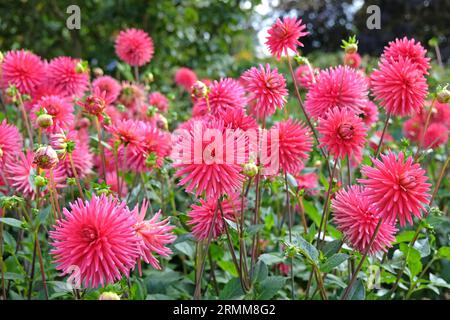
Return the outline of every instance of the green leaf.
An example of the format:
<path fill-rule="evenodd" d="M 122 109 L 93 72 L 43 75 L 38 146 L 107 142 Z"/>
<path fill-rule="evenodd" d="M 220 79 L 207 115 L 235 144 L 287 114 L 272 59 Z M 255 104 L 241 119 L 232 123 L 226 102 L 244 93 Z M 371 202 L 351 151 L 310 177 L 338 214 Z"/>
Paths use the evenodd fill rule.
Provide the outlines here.
<path fill-rule="evenodd" d="M 404 254 L 406 259 L 407 265 L 410 271 L 410 278 L 413 279 L 416 275 L 420 273 L 422 269 L 421 256 L 420 252 L 414 248 L 410 248 L 407 244 L 403 243 L 400 244 L 400 249 Z"/>
<path fill-rule="evenodd" d="M 279 263 L 284 261 L 284 258 L 279 255 L 272 253 L 266 253 L 268 254 L 264 254 L 260 255 L 259 260 L 263 261 L 266 265 L 271 265 L 277 263 Z"/>
<path fill-rule="evenodd" d="M 444 287 L 445 288 L 450 289 L 450 284 L 448 283 L 443 279 L 430 273 L 429 278 L 431 283 L 436 286 L 440 287 Z"/>
<path fill-rule="evenodd" d="M 364 300 L 365 298 L 365 288 L 362 280 L 360 279 L 358 279 L 351 289 L 348 296 L 348 300 Z"/>
<path fill-rule="evenodd" d="M 257 295 L 256 299 L 261 300 L 267 300 L 273 298 L 283 287 L 285 285 L 286 279 L 285 277 L 277 276 L 271 276 L 273 277 L 268 277 L 263 281 L 262 281 L 258 287 L 259 291 L 261 292 Z"/>
<path fill-rule="evenodd" d="M 174 248 L 180 252 L 191 258 L 194 256 L 194 250 L 195 252 L 194 245 L 189 243 L 188 241 L 183 241 L 185 242 L 178 243 L 174 245 Z"/>
<path fill-rule="evenodd" d="M 252 278 L 252 283 L 254 284 L 258 282 L 262 282 L 264 280 L 268 277 L 268 269 L 266 264 L 261 260 L 259 260 L 256 264 L 253 269 Z"/>
<path fill-rule="evenodd" d="M 406 231 L 400 232 L 396 237 L 395 245 L 396 244 L 397 244 L 405 242 L 410 242 L 414 238 L 415 232 L 415 231 L 408 230 Z"/>
<path fill-rule="evenodd" d="M 418 240 L 417 240 L 414 246 L 415 249 L 419 251 L 420 255 L 422 258 L 427 256 L 430 255 L 431 251 L 429 243 L 428 238 L 424 238 L 426 239 Z"/>
<path fill-rule="evenodd" d="M 26 223 L 17 219 L 11 218 L 0 218 L 0 222 L 11 226 L 14 227 L 18 228 L 25 229 L 26 225 Z"/>
<path fill-rule="evenodd" d="M 25 279 L 24 275 L 16 273 L 6 272 L 4 274 L 4 279 L 7 280 L 15 280 L 13 281 L 23 280 Z"/>
<path fill-rule="evenodd" d="M 317 265 L 318 263 L 319 253 L 315 247 L 300 236 L 298 236 L 297 239 L 297 245 L 300 252 L 305 258 L 311 262 L 312 262 Z"/>
<path fill-rule="evenodd" d="M 437 257 L 445 259 L 450 260 L 450 247 L 444 246 L 446 247 L 440 247 L 437 253 Z"/>
<path fill-rule="evenodd" d="M 241 283 L 239 278 L 234 278 L 227 282 L 227 283 L 224 287 L 220 293 L 219 298 L 219 299 L 224 300 L 237 299 L 241 298 L 244 294 L 243 290 L 242 289 Z"/>
<path fill-rule="evenodd" d="M 334 268 L 338 266 L 349 258 L 349 255 L 341 253 L 336 253 L 326 260 L 325 262 L 321 264 L 320 270 L 325 273 L 327 273 L 334 269 Z"/>
<path fill-rule="evenodd" d="M 219 260 L 217 263 L 221 269 L 227 272 L 231 275 L 235 277 L 239 276 L 238 275 L 238 273 L 234 264 L 232 261 L 229 261 Z"/>
<path fill-rule="evenodd" d="M 328 257 L 332 256 L 333 254 L 337 253 L 342 244 L 342 241 L 340 240 L 336 240 L 328 242 L 323 246 L 323 247 L 322 251 L 325 256 Z"/>

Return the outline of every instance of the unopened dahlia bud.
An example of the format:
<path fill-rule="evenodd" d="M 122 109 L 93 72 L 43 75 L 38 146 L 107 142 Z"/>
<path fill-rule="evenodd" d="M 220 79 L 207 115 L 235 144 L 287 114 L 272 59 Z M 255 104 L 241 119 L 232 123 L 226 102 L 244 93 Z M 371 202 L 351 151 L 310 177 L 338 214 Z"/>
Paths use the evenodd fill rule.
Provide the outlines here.
<path fill-rule="evenodd" d="M 19 92 L 16 86 L 11 84 L 12 85 L 9 85 L 5 92 L 6 92 L 6 95 L 11 98 L 15 99 L 17 96 Z"/>
<path fill-rule="evenodd" d="M 89 71 L 89 66 L 87 61 L 81 60 L 76 64 L 75 69 L 76 73 L 85 73 Z"/>
<path fill-rule="evenodd" d="M 158 114 L 158 116 L 156 124 L 159 129 L 168 130 L 168 123 L 167 118 L 160 114 Z"/>
<path fill-rule="evenodd" d="M 0 50 L 0 64 L 1 64 L 4 58 L 4 56 L 2 52 Z"/>
<path fill-rule="evenodd" d="M 120 300 L 120 296 L 113 292 L 105 292 L 100 295 L 99 300 Z"/>
<path fill-rule="evenodd" d="M 50 145 L 55 151 L 60 159 L 64 159 L 65 156 L 67 152 L 72 152 L 75 146 L 75 143 L 67 138 L 63 130 L 60 131 L 60 132 L 50 135 L 49 141 Z"/>
<path fill-rule="evenodd" d="M 153 73 L 149 72 L 147 72 L 144 77 L 144 81 L 148 83 L 152 83 L 154 81 L 154 77 Z"/>
<path fill-rule="evenodd" d="M 103 124 L 107 126 L 107 125 L 111 125 L 112 123 L 111 117 L 105 113 L 103 115 Z"/>
<path fill-rule="evenodd" d="M 150 168 L 156 165 L 157 157 L 157 155 L 153 152 L 151 153 L 147 156 L 147 157 L 145 161 L 146 166 Z"/>
<path fill-rule="evenodd" d="M 39 128 L 45 129 L 53 125 L 53 118 L 51 115 L 44 113 L 40 115 L 39 115 L 36 120 L 36 124 L 37 124 Z"/>
<path fill-rule="evenodd" d="M 295 57 L 294 55 L 294 60 L 300 65 L 307 65 L 309 64 L 309 60 L 305 57 L 304 56 L 296 55 Z"/>
<path fill-rule="evenodd" d="M 197 81 L 192 85 L 191 90 L 191 95 L 193 99 L 198 99 L 206 97 L 208 93 L 209 89 L 207 85 L 201 81 Z"/>
<path fill-rule="evenodd" d="M 88 97 L 87 97 L 85 102 L 82 105 L 87 113 L 98 116 L 102 114 L 104 111 L 106 107 L 106 103 L 104 99 L 103 98 L 96 95 L 92 95 Z"/>
<path fill-rule="evenodd" d="M 146 113 L 147 116 L 151 118 L 152 117 L 155 115 L 158 110 L 155 106 L 149 105 L 151 106 L 148 106 Z"/>
<path fill-rule="evenodd" d="M 97 67 L 93 69 L 93 73 L 95 77 L 98 77 L 103 76 L 104 73 L 102 69 L 98 67 Z"/>
<path fill-rule="evenodd" d="M 446 103 L 450 102 L 450 92 L 448 89 L 448 84 L 442 88 L 438 88 L 436 96 L 438 102 L 441 103 Z"/>
<path fill-rule="evenodd" d="M 44 177 L 40 175 L 36 175 L 38 176 L 35 176 L 34 182 L 36 186 L 36 187 L 40 187 L 40 188 L 44 187 L 48 184 L 48 180 Z"/>
<path fill-rule="evenodd" d="M 51 169 L 55 167 L 58 163 L 59 161 L 58 156 L 54 149 L 50 146 L 43 146 L 41 147 L 40 147 L 36 150 L 34 155 L 33 164 L 37 165 L 39 168 L 44 169 Z"/>
<path fill-rule="evenodd" d="M 356 36 L 351 36 L 348 41 L 344 40 L 342 40 L 342 42 L 341 49 L 342 47 L 345 51 L 345 53 L 349 54 L 356 53 L 358 50 L 358 41 L 356 40 Z"/>
<path fill-rule="evenodd" d="M 242 170 L 243 174 L 249 177 L 255 177 L 258 172 L 258 168 L 256 164 L 251 162 L 242 165 Z"/>
<path fill-rule="evenodd" d="M 0 158 L 2 158 L 4 153 L 1 147 L 0 149 Z"/>

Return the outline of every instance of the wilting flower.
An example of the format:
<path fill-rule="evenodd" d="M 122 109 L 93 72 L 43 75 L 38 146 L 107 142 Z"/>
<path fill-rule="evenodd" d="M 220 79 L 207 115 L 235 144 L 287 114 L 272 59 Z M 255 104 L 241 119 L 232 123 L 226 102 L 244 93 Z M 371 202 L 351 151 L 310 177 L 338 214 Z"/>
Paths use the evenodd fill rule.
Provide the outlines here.
<path fill-rule="evenodd" d="M 209 199 L 207 200 L 199 199 L 200 205 L 195 204 L 191 205 L 192 210 L 188 214 L 189 220 L 187 224 L 192 226 L 192 233 L 197 239 L 202 240 L 208 239 L 211 231 L 211 239 L 215 239 L 225 232 L 225 220 L 235 221 L 239 215 L 241 204 L 238 194 L 231 194 L 229 197 L 221 202 L 222 212 L 219 207 L 217 199 Z"/>
<path fill-rule="evenodd" d="M 371 202 L 365 194 L 364 189 L 360 186 L 351 186 L 346 190 L 340 190 L 332 201 L 332 208 L 334 212 L 334 221 L 340 231 L 344 233 L 345 238 L 351 247 L 363 253 L 367 250 L 380 219 L 380 215 L 371 204 Z M 382 221 L 379 230 L 371 247 L 368 254 L 374 254 L 380 251 L 386 251 L 392 244 L 395 240 L 395 234 L 397 230 L 394 225 L 386 221 Z"/>
<path fill-rule="evenodd" d="M 21 94 L 32 94 L 36 88 L 45 78 L 45 65 L 41 58 L 29 51 L 23 50 L 16 51 L 9 51 L 5 56 L 3 60 L 0 64 L 0 85 L 4 90 L 13 84 L 18 89 Z"/>
<path fill-rule="evenodd" d="M 22 148 L 23 140 L 21 135 L 17 127 L 11 124 L 8 124 L 6 120 L 3 120 L 0 124 L 0 168 L 10 159 L 14 158 L 18 154 Z"/>
<path fill-rule="evenodd" d="M 121 90 L 121 86 L 118 81 L 113 78 L 109 76 L 102 76 L 95 79 L 92 84 L 93 90 L 93 91 L 97 91 L 103 93 L 104 93 L 104 99 L 107 105 L 114 103 L 117 99 L 119 95 Z"/>
<path fill-rule="evenodd" d="M 297 82 L 303 87 L 307 89 L 309 89 L 312 84 L 314 83 L 314 79 L 315 77 L 313 73 L 314 72 L 308 65 L 304 64 L 302 65 L 301 65 L 295 70 L 295 74 Z"/>
<path fill-rule="evenodd" d="M 50 146 L 42 146 L 37 149 L 34 154 L 33 163 L 34 164 L 39 168 L 44 169 L 53 169 L 57 165 L 59 161 L 58 156 L 54 149 Z"/>
<path fill-rule="evenodd" d="M 296 18 L 285 17 L 283 20 L 277 19 L 276 21 L 268 31 L 267 41 L 265 43 L 268 47 L 270 53 L 275 56 L 279 61 L 282 55 L 288 55 L 289 50 L 296 52 L 297 50 L 297 46 L 303 47 L 303 43 L 301 43 L 298 39 L 308 34 L 308 32 L 305 32 L 306 26 L 303 24 L 301 19 L 297 20 Z"/>
<path fill-rule="evenodd" d="M 416 67 L 409 58 L 400 57 L 398 60 L 393 60 L 381 59 L 378 69 L 373 72 L 371 76 L 371 86 L 376 100 L 380 101 L 381 105 L 386 108 L 387 112 L 394 115 L 403 116 L 412 114 L 414 112 L 418 112 L 423 107 L 428 88 L 424 75 Z"/>
<path fill-rule="evenodd" d="M 134 267 L 139 256 L 139 240 L 134 229 L 136 222 L 135 218 L 126 206 L 125 202 L 119 202 L 113 198 L 104 196 L 98 197 L 94 195 L 90 201 L 84 202 L 80 199 L 70 204 L 70 210 L 64 208 L 64 217 L 54 225 L 54 230 L 50 232 L 51 244 L 54 249 L 51 250 L 57 270 L 61 270 L 63 275 L 70 274 L 76 267 L 79 272 L 80 279 L 84 286 L 94 288 L 120 280 L 123 275 L 127 276 Z"/>
<path fill-rule="evenodd" d="M 383 53 L 383 57 L 389 60 L 393 60 L 398 61 L 402 59 L 409 59 L 410 63 L 411 63 L 424 74 L 428 74 L 428 70 L 430 69 L 430 58 L 427 58 L 426 55 L 427 51 L 421 44 L 414 39 L 409 40 L 407 37 L 400 39 L 396 38 L 395 41 L 391 41 L 385 48 Z"/>
<path fill-rule="evenodd" d="M 330 154 L 337 158 L 354 157 L 357 159 L 361 157 L 367 133 L 367 129 L 362 120 L 356 115 L 346 108 L 342 109 L 335 108 L 327 112 L 325 119 L 320 118 L 317 129 L 321 136 L 319 139 L 320 147 L 326 147 Z"/>
<path fill-rule="evenodd" d="M 148 101 L 150 105 L 155 107 L 161 112 L 166 112 L 168 109 L 169 104 L 168 100 L 164 95 L 159 92 L 153 92 L 149 94 Z"/>
<path fill-rule="evenodd" d="M 386 155 L 381 155 L 381 161 L 377 159 L 372 159 L 375 167 L 362 166 L 362 174 L 368 178 L 357 180 L 365 186 L 368 199 L 374 206 L 374 209 L 381 214 L 388 223 L 394 223 L 398 217 L 402 227 L 407 223 L 413 224 L 412 215 L 420 218 L 422 215 L 421 210 L 425 210 L 424 205 L 428 204 L 430 197 L 429 191 L 431 184 L 426 182 L 428 178 L 423 170 L 418 163 L 413 163 L 412 157 L 408 157 L 405 162 L 404 154 L 400 152 L 397 157 L 394 153 L 390 152 Z"/>
<path fill-rule="evenodd" d="M 359 67 L 361 63 L 361 56 L 356 52 L 354 53 L 346 53 L 344 56 L 344 65 L 346 65 L 355 69 Z"/>
<path fill-rule="evenodd" d="M 311 86 L 307 94 L 305 105 L 307 112 L 314 118 L 324 117 L 327 111 L 335 107 L 340 109 L 347 108 L 351 110 L 354 114 L 360 114 L 367 104 L 368 83 L 364 76 L 356 70 L 347 66 L 340 66 L 329 69 L 322 70 L 318 76 L 319 80 Z"/>
<path fill-rule="evenodd" d="M 54 133 L 60 130 L 67 130 L 73 126 L 74 120 L 74 109 L 72 104 L 66 99 L 59 96 L 44 96 L 34 105 L 30 113 L 30 117 L 34 124 L 36 128 L 40 127 L 37 121 L 40 115 L 44 113 L 50 115 L 52 118 L 52 124 L 43 130 L 48 133 Z"/>
<path fill-rule="evenodd" d="M 265 68 L 261 64 L 259 68 L 253 67 L 248 70 L 242 75 L 241 79 L 245 89 L 249 94 L 249 103 L 252 104 L 258 118 L 264 118 L 273 114 L 277 108 L 282 109 L 287 100 L 288 92 L 286 86 L 286 81 L 282 74 L 278 73 L 278 68 L 271 69 L 268 63 Z"/>
<path fill-rule="evenodd" d="M 175 83 L 178 85 L 183 87 L 186 91 L 190 91 L 191 88 L 197 80 L 197 76 L 194 71 L 186 67 L 181 67 L 176 71 L 175 76 Z"/>
<path fill-rule="evenodd" d="M 79 65 L 83 63 L 79 60 L 70 57 L 66 57 L 58 57 L 50 61 L 47 70 L 48 81 L 58 90 L 66 96 L 73 97 L 71 96 L 82 97 L 88 86 L 89 82 L 89 73 L 87 68 L 79 68 Z"/>
<path fill-rule="evenodd" d="M 139 29 L 132 28 L 130 29 L 122 30 L 117 37 L 115 43 L 115 48 L 117 56 L 121 59 L 127 63 L 132 66 L 141 66 L 147 63 L 152 59 L 154 52 L 154 47 L 153 42 L 150 36 L 144 31 Z"/>
<path fill-rule="evenodd" d="M 137 223 L 133 226 L 140 241 L 139 247 L 140 253 L 140 257 L 147 263 L 151 264 L 156 269 L 161 269 L 159 262 L 154 255 L 157 254 L 163 257 L 167 257 L 172 253 L 171 249 L 166 246 L 170 244 L 177 238 L 172 231 L 174 226 L 170 225 L 169 218 L 161 220 L 161 210 L 154 214 L 152 218 L 145 221 L 146 211 L 147 213 L 148 203 L 144 200 L 140 210 L 137 205 L 131 213 L 136 218 Z"/>
<path fill-rule="evenodd" d="M 197 108 L 209 112 L 214 116 L 223 117 L 227 113 L 235 109 L 244 109 L 246 103 L 245 92 L 239 82 L 230 78 L 224 78 L 219 81 L 215 81 L 211 84 L 207 102 L 206 98 L 199 99 L 197 102 Z M 209 108 L 207 107 L 209 102 Z"/>
<path fill-rule="evenodd" d="M 278 143 L 278 154 L 280 167 L 284 172 L 288 172 L 294 174 L 300 171 L 303 166 L 303 161 L 309 157 L 309 153 L 312 149 L 312 139 L 310 130 L 301 122 L 290 119 L 277 123 L 270 129 L 273 130 L 278 131 L 278 138 L 276 142 Z M 276 141 L 271 140 L 271 144 Z"/>

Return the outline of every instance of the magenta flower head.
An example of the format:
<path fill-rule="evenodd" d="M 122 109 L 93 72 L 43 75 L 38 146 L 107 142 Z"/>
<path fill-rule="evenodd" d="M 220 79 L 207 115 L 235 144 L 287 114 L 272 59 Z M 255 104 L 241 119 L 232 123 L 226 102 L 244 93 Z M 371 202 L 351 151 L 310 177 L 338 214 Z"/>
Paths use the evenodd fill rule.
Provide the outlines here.
<path fill-rule="evenodd" d="M 106 107 L 106 102 L 104 98 L 104 96 L 97 94 L 94 93 L 86 98 L 86 100 L 83 104 L 81 101 L 80 105 L 85 109 L 83 110 L 87 113 L 101 118 L 104 111 L 105 111 Z"/>
<path fill-rule="evenodd" d="M 398 218 L 402 227 L 407 223 L 413 224 L 412 215 L 420 219 L 422 215 L 422 211 L 428 203 L 431 196 L 429 193 L 431 184 L 427 183 L 427 177 L 424 169 L 422 169 L 418 163 L 413 163 L 413 158 L 408 156 L 407 160 L 402 152 L 397 155 L 391 152 L 386 155 L 381 155 L 381 160 L 372 158 L 375 167 L 362 166 L 362 172 L 367 178 L 357 180 L 365 186 L 365 193 L 377 212 L 379 212 L 388 223 L 394 223 Z"/>
<path fill-rule="evenodd" d="M 361 157 L 367 133 L 367 129 L 361 118 L 354 114 L 348 108 L 340 109 L 337 107 L 327 112 L 325 119 L 320 118 L 317 129 L 321 136 L 319 139 L 320 147 L 326 147 L 330 154 L 337 158 L 354 157 L 358 159 Z"/>
<path fill-rule="evenodd" d="M 33 107 L 31 111 L 30 117 L 34 123 L 35 127 L 39 127 L 42 119 L 41 115 L 46 114 L 51 117 L 51 123 L 43 130 L 47 133 L 54 133 L 59 131 L 60 129 L 67 130 L 73 126 L 74 122 L 74 108 L 72 104 L 65 98 L 54 95 L 42 97 Z"/>
<path fill-rule="evenodd" d="M 122 60 L 128 64 L 132 66 L 142 66 L 149 62 L 152 58 L 154 53 L 154 47 L 153 42 L 150 36 L 144 31 L 139 29 L 132 28 L 130 29 L 122 30 L 117 37 L 115 43 L 115 48 L 117 56 Z"/>
<path fill-rule="evenodd" d="M 61 56 L 63 57 L 58 57 L 51 60 L 48 66 L 47 71 L 48 80 L 55 89 L 65 96 L 72 97 L 72 96 L 81 97 L 87 89 L 89 84 L 89 70 L 83 61 L 69 57 Z"/>
<path fill-rule="evenodd" d="M 297 46 L 303 47 L 303 45 L 298 39 L 301 37 L 305 36 L 309 33 L 303 30 L 307 29 L 306 28 L 301 19 L 286 17 L 282 19 L 284 20 L 278 19 L 276 21 L 268 31 L 267 41 L 265 43 L 268 47 L 270 53 L 275 56 L 279 61 L 282 55 L 288 55 L 289 50 L 296 52 L 297 50 Z"/>
<path fill-rule="evenodd" d="M 110 104 L 114 103 L 117 99 L 119 95 L 121 90 L 121 86 L 119 82 L 113 78 L 109 76 L 102 76 L 95 79 L 92 84 L 93 90 L 95 92 L 99 92 L 104 93 L 104 97 L 106 104 Z"/>
<path fill-rule="evenodd" d="M 181 67 L 176 71 L 174 79 L 176 84 L 182 87 L 187 91 L 190 91 L 192 87 L 197 80 L 197 76 L 195 72 L 192 70 L 186 67 Z"/>
<path fill-rule="evenodd" d="M 427 50 L 418 42 L 414 39 L 409 39 L 405 37 L 401 39 L 396 38 L 395 41 L 391 41 L 385 48 L 383 54 L 383 58 L 399 61 L 401 58 L 410 60 L 412 64 L 424 74 L 428 74 L 428 70 L 430 69 L 430 58 L 426 57 Z"/>
<path fill-rule="evenodd" d="M 139 245 L 140 241 L 136 234 L 134 227 L 136 220 L 129 210 L 124 202 L 118 202 L 115 198 L 103 196 L 93 196 L 91 200 L 84 202 L 80 199 L 70 204 L 70 209 L 64 208 L 64 218 L 57 221 L 50 233 L 51 245 L 53 249 L 49 252 L 53 255 L 57 270 L 61 270 L 63 275 L 74 273 L 80 277 L 80 281 L 85 287 L 96 288 L 120 280 L 123 275 L 127 276 L 134 267 L 139 256 Z"/>
<path fill-rule="evenodd" d="M 22 148 L 23 140 L 21 135 L 17 127 L 11 124 L 8 124 L 4 119 L 0 124 L 0 167 L 6 162 L 13 158 L 19 153 Z"/>
<path fill-rule="evenodd" d="M 334 212 L 334 220 L 338 229 L 342 232 L 350 246 L 362 253 L 366 252 L 380 219 L 380 215 L 372 205 L 371 207 L 371 202 L 365 194 L 364 189 L 360 186 L 351 186 L 346 190 L 340 190 L 332 201 L 332 208 Z M 395 234 L 397 230 L 392 224 L 382 220 L 380 228 L 374 241 L 369 251 L 370 254 L 374 254 L 380 251 L 386 251 L 392 244 L 395 240 Z"/>

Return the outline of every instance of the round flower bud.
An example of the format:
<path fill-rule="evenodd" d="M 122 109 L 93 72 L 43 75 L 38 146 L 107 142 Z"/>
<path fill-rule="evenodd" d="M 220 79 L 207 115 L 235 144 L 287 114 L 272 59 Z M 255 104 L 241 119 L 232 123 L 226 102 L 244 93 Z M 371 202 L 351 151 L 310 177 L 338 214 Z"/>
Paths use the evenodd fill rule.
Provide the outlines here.
<path fill-rule="evenodd" d="M 206 97 L 208 93 L 209 89 L 207 85 L 201 81 L 198 81 L 198 80 L 192 85 L 191 90 L 191 95 L 193 99 L 198 99 Z"/>
<path fill-rule="evenodd" d="M 145 81 L 149 83 L 152 83 L 154 81 L 154 77 L 153 73 L 149 72 L 148 71 L 145 75 L 144 80 Z"/>
<path fill-rule="evenodd" d="M 40 147 L 36 150 L 34 155 L 33 164 L 37 165 L 39 168 L 44 169 L 51 169 L 55 167 L 58 163 L 59 161 L 58 156 L 54 149 L 50 146 L 43 146 L 41 147 Z"/>
<path fill-rule="evenodd" d="M 53 118 L 51 115 L 47 114 L 44 113 L 44 114 L 39 115 L 36 120 L 36 123 L 40 128 L 45 129 L 53 125 Z"/>
<path fill-rule="evenodd" d="M 84 108 L 87 113 L 98 116 L 102 114 L 104 111 L 106 107 L 106 103 L 104 99 L 96 95 L 92 95 L 88 97 L 87 97 L 85 102 L 83 105 Z"/>
<path fill-rule="evenodd" d="M 1 64 L 4 58 L 4 56 L 2 52 L 0 50 L 0 64 Z"/>
<path fill-rule="evenodd" d="M 243 174 L 249 177 L 254 177 L 258 172 L 258 168 L 256 164 L 252 163 L 247 163 L 242 166 L 242 170 Z"/>
<path fill-rule="evenodd" d="M 146 166 L 150 168 L 156 165 L 157 157 L 157 155 L 153 152 L 151 153 L 147 156 L 147 157 L 145 161 Z"/>
<path fill-rule="evenodd" d="M 168 130 L 168 123 L 167 118 L 160 114 L 158 114 L 158 118 L 156 123 L 158 128 L 164 130 Z"/>
<path fill-rule="evenodd" d="M 447 86 L 445 86 L 445 87 L 438 91 L 436 97 L 438 102 L 441 103 L 446 103 L 450 102 L 450 92 L 447 88 Z"/>
<path fill-rule="evenodd" d="M 99 300 L 120 300 L 120 296 L 113 292 L 104 292 L 100 295 Z"/>
<path fill-rule="evenodd" d="M 355 43 L 350 43 L 346 45 L 344 51 L 345 49 L 345 53 L 350 54 L 354 53 L 358 51 L 358 45 Z"/>
<path fill-rule="evenodd" d="M 95 77 L 98 77 L 103 76 L 104 73 L 102 69 L 98 67 L 97 67 L 93 69 L 93 73 Z"/>
<path fill-rule="evenodd" d="M 75 69 L 76 73 L 84 73 L 88 72 L 89 68 L 87 61 L 81 60 L 76 64 Z"/>
<path fill-rule="evenodd" d="M 45 187 L 47 185 L 48 181 L 45 177 L 38 175 L 36 176 L 35 177 L 34 182 L 37 188 L 38 187 Z"/>

